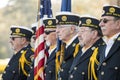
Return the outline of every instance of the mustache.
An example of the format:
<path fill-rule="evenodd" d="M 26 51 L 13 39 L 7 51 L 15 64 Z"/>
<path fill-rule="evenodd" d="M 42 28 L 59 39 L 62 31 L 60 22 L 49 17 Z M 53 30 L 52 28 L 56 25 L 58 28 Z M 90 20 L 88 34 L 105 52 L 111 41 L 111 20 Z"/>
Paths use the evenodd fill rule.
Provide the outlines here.
<path fill-rule="evenodd" d="M 106 30 L 106 27 L 101 27 L 101 30 Z"/>

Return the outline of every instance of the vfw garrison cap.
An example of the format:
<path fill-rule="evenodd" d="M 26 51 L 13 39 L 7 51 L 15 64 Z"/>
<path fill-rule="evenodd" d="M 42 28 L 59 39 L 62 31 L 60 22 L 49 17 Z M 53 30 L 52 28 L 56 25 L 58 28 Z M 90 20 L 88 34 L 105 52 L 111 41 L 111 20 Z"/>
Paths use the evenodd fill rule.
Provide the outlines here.
<path fill-rule="evenodd" d="M 112 6 L 107 5 L 103 7 L 103 12 L 102 16 L 110 16 L 119 17 L 120 19 L 120 7 L 114 5 Z"/>
<path fill-rule="evenodd" d="M 90 16 L 82 16 L 80 19 L 80 25 L 78 26 L 83 27 L 88 27 L 93 28 L 99 30 L 100 30 L 99 24 L 99 20 L 97 18 Z"/>
<path fill-rule="evenodd" d="M 12 26 L 10 27 L 11 31 L 11 36 L 16 36 L 14 35 L 25 37 L 30 39 L 32 36 L 33 31 L 30 29 L 26 27 L 22 26 Z"/>
<path fill-rule="evenodd" d="M 76 14 L 69 12 L 59 12 L 57 15 L 56 13 L 57 25 L 77 25 L 78 27 L 79 24 L 80 16 Z"/>
<path fill-rule="evenodd" d="M 45 18 L 44 17 L 43 22 L 45 26 L 45 28 L 56 28 L 56 19 L 52 18 Z"/>

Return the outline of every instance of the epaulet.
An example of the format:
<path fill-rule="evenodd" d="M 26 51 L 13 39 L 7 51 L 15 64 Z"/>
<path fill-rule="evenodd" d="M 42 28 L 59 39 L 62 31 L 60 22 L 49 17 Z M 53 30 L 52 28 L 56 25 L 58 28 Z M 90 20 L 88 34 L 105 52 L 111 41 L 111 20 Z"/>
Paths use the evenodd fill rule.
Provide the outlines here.
<path fill-rule="evenodd" d="M 79 43 L 75 45 L 75 50 L 73 54 L 74 59 L 75 58 L 79 51 L 80 45 Z"/>

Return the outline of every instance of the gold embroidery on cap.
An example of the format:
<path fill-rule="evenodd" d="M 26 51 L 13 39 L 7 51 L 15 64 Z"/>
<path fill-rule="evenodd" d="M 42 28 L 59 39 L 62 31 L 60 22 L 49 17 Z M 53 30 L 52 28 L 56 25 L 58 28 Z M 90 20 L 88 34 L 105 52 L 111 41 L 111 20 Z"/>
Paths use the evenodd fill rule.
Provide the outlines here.
<path fill-rule="evenodd" d="M 18 28 L 14 31 L 17 33 L 21 32 L 20 31 L 20 29 Z"/>
<path fill-rule="evenodd" d="M 87 19 L 86 22 L 87 25 L 91 24 L 92 20 L 91 22 L 91 19 Z"/>
<path fill-rule="evenodd" d="M 62 16 L 62 21 L 67 21 L 67 17 L 66 16 Z"/>
<path fill-rule="evenodd" d="M 109 12 L 114 13 L 115 12 L 115 8 L 111 7 L 109 10 Z"/>
<path fill-rule="evenodd" d="M 53 24 L 52 20 L 49 20 L 48 23 L 48 25 L 52 25 Z"/>

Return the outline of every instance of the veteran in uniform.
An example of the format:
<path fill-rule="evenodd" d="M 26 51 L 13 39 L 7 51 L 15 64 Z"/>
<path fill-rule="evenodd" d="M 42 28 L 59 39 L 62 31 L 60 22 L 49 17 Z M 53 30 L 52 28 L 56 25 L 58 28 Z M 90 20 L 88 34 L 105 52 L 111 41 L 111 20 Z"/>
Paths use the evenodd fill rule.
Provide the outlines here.
<path fill-rule="evenodd" d="M 45 26 L 44 33 L 45 31 L 44 35 L 46 46 L 46 54 L 48 51 L 48 56 L 47 61 L 45 65 L 45 70 L 44 68 L 45 76 L 45 80 L 56 80 L 55 77 L 55 61 L 56 47 L 57 38 L 56 33 L 56 19 L 52 18 L 45 18 L 44 17 L 43 22 Z"/>
<path fill-rule="evenodd" d="M 88 71 L 89 73 L 92 73 L 87 70 L 89 69 L 91 72 L 94 68 L 95 71 L 95 65 L 94 67 L 92 66 L 99 63 L 97 63 L 91 64 L 91 60 L 90 60 L 92 56 L 92 60 L 94 59 L 95 62 L 98 61 L 96 57 L 97 57 L 98 52 L 97 52 L 99 47 L 101 43 L 103 43 L 102 37 L 101 39 L 102 34 L 101 30 L 99 26 L 99 20 L 97 18 L 87 15 L 86 16 L 82 16 L 80 20 L 80 24 L 78 33 L 78 37 L 81 48 L 79 52 L 75 58 L 74 59 L 71 67 L 69 71 L 69 79 L 67 80 L 91 80 L 90 77 L 94 75 L 92 74 L 88 75 Z M 97 76 L 95 73 L 94 76 Z M 93 79 L 94 80 L 94 77 L 92 77 Z M 96 52 L 94 51 L 97 50 Z M 89 68 L 88 66 L 89 63 Z M 92 69 L 90 68 L 93 67 Z M 87 77 L 90 76 L 89 78 Z M 94 70 L 93 72 L 95 72 Z"/>
<path fill-rule="evenodd" d="M 33 49 L 30 45 L 30 41 L 32 34 L 32 30 L 26 27 L 20 26 L 11 26 L 10 30 L 11 28 L 11 32 L 10 41 L 13 51 L 14 49 L 14 54 L 10 60 L 2 76 L 2 80 L 26 80 L 29 72 L 31 68 L 30 68 L 32 63 L 33 57 L 33 53 L 34 55 Z"/>
<path fill-rule="evenodd" d="M 73 58 L 73 54 L 77 51 L 75 51 L 75 48 L 79 41 L 78 42 L 77 31 L 79 30 L 77 30 L 79 22 L 80 17 L 78 17 L 80 16 L 70 12 L 61 12 L 57 14 L 56 13 L 57 25 L 57 30 L 56 28 L 57 36 L 58 36 L 61 41 L 62 39 L 63 45 L 64 43 L 64 48 L 61 49 L 60 60 L 60 69 L 58 75 L 58 80 L 68 80 L 69 73 L 68 72 L 70 68 L 74 57 Z"/>
<path fill-rule="evenodd" d="M 103 15 L 102 13 L 100 24 L 99 24 L 101 28 L 102 32 L 104 36 L 104 38 L 103 38 L 106 44 L 107 45 L 103 46 L 103 50 L 102 48 L 100 55 L 101 53 L 100 60 L 100 64 L 98 68 L 99 73 L 98 80 L 120 80 L 120 61 L 119 63 L 120 55 L 120 7 L 113 5 L 115 6 L 111 5 L 105 5 L 103 8 Z M 104 48 L 105 50 L 103 53 Z"/>

